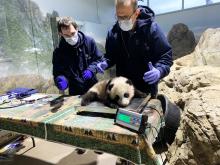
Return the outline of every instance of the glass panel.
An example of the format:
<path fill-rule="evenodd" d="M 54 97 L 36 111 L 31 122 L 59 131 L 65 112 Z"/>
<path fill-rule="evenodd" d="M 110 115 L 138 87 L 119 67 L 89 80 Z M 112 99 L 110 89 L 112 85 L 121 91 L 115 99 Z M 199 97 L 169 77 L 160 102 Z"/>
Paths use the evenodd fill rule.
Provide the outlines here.
<path fill-rule="evenodd" d="M 20 87 L 30 87 L 34 84 L 33 80 L 37 81 L 39 77 L 48 77 L 46 78 L 52 77 L 51 65 L 52 51 L 53 49 L 49 15 L 48 14 L 45 18 L 42 14 L 37 4 L 32 1 L 28 0 L 24 1 L 5 0 L 1 0 L 0 3 L 0 65 L 0 87 L 1 85 L 0 93 L 5 92 L 11 88 Z M 25 80 L 24 77 L 28 77 L 30 78 Z"/>
<path fill-rule="evenodd" d="M 220 2 L 220 0 L 210 0 L 214 3 Z"/>
<path fill-rule="evenodd" d="M 150 6 L 154 11 L 157 14 L 169 12 L 178 10 L 182 9 L 182 0 L 165 0 L 167 1 L 161 0 L 151 0 L 149 4 L 150 4 Z"/>
<path fill-rule="evenodd" d="M 190 0 L 184 0 L 185 2 L 184 7 L 186 8 L 190 8 L 204 5 L 206 4 L 206 0 L 192 0 L 194 1 Z"/>

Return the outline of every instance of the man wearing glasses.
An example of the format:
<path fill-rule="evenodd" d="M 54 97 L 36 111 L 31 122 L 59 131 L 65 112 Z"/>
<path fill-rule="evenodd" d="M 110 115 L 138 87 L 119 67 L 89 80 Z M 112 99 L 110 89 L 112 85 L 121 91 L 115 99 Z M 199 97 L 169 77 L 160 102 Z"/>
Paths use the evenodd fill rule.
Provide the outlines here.
<path fill-rule="evenodd" d="M 154 22 L 154 12 L 148 7 L 138 7 L 137 0 L 115 0 L 116 13 L 116 17 L 117 21 L 110 31 L 108 33 L 106 41 L 106 52 L 105 57 L 107 60 L 98 64 L 99 68 L 104 70 L 116 64 L 116 76 L 124 76 L 132 80 L 137 89 L 141 90 L 142 92 L 151 93 L 152 97 L 156 97 L 158 90 L 158 83 L 160 79 L 168 75 L 170 71 L 170 67 L 173 65 L 172 58 L 172 50 L 165 36 L 156 22 Z"/>
<path fill-rule="evenodd" d="M 82 95 L 97 82 L 96 74 L 98 71 L 97 63 L 101 62 L 103 58 L 103 54 L 98 50 L 95 42 L 92 38 L 79 31 L 76 22 L 71 19 L 73 18 L 67 17 L 62 17 L 58 22 L 58 26 L 57 26 L 59 34 L 61 37 L 58 47 L 54 50 L 53 55 L 53 74 L 55 83 L 59 90 L 63 91 L 69 87 L 69 95 Z"/>

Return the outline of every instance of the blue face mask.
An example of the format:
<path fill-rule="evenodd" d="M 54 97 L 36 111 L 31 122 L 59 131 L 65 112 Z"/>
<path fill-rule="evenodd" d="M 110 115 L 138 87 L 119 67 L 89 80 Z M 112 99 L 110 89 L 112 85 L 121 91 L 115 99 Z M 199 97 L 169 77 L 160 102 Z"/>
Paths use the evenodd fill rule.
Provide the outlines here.
<path fill-rule="evenodd" d="M 73 35 L 75 36 L 69 37 L 64 37 L 67 43 L 73 46 L 77 44 L 78 40 L 78 32 L 77 32 Z"/>

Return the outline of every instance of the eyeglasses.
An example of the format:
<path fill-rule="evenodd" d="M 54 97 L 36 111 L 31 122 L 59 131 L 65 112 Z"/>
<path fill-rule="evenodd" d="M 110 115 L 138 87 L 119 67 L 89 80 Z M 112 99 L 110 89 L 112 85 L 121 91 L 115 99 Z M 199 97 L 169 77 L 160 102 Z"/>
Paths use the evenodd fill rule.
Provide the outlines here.
<path fill-rule="evenodd" d="M 117 16 L 117 14 L 115 14 L 115 19 L 119 21 L 130 20 L 133 15 L 135 12 L 134 12 L 129 16 Z"/>

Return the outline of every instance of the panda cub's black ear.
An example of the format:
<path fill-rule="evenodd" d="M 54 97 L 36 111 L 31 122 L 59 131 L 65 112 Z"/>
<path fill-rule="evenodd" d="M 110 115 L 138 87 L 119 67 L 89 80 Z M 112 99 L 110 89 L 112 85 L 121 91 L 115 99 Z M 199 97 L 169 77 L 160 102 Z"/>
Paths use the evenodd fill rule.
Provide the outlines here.
<path fill-rule="evenodd" d="M 133 85 L 132 81 L 128 79 L 126 82 L 127 84 L 132 85 Z"/>
<path fill-rule="evenodd" d="M 115 84 L 111 84 L 110 86 L 110 84 L 112 80 L 113 79 L 110 79 L 107 84 L 106 86 L 106 90 L 112 91 L 111 90 L 114 85 Z"/>
<path fill-rule="evenodd" d="M 113 89 L 114 84 L 110 84 L 108 87 L 108 90 L 111 91 L 112 87 Z"/>

